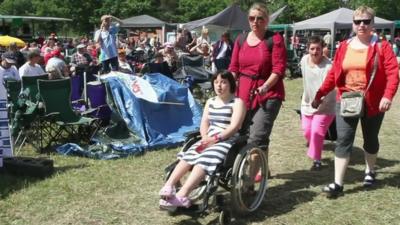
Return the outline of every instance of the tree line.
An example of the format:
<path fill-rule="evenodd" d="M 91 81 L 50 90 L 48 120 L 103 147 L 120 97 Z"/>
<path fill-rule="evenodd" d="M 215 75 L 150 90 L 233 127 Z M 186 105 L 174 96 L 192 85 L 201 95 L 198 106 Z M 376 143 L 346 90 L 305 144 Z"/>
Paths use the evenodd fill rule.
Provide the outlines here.
<path fill-rule="evenodd" d="M 239 4 L 243 10 L 247 10 L 255 2 L 261 2 L 250 0 L 142 0 L 48 0 L 44 1 L 40 0 L 0 0 L 0 14 L 7 15 L 30 16 L 44 16 L 61 17 L 73 19 L 73 22 L 66 24 L 67 29 L 73 30 L 76 33 L 84 34 L 93 31 L 94 27 L 99 25 L 99 18 L 105 14 L 111 14 L 122 19 L 144 14 L 147 14 L 168 22 L 182 23 L 206 17 L 217 13 L 233 3 Z M 285 5 L 289 6 L 279 18 L 276 23 L 291 23 L 314 17 L 323 14 L 341 7 L 346 7 L 354 9 L 361 5 L 368 5 L 376 10 L 377 16 L 391 20 L 400 19 L 400 5 L 399 0 L 266 0 L 265 2 L 270 10 L 272 12 Z"/>

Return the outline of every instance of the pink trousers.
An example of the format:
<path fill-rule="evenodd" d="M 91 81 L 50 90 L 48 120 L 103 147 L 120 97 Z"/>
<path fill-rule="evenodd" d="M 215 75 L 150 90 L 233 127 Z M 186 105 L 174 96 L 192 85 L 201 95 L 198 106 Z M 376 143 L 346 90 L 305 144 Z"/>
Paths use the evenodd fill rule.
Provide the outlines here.
<path fill-rule="evenodd" d="M 321 154 L 323 146 L 325 135 L 331 123 L 334 119 L 336 115 L 302 115 L 301 118 L 302 127 L 303 133 L 306 139 L 309 144 L 307 155 L 311 158 L 315 160 L 321 160 Z"/>

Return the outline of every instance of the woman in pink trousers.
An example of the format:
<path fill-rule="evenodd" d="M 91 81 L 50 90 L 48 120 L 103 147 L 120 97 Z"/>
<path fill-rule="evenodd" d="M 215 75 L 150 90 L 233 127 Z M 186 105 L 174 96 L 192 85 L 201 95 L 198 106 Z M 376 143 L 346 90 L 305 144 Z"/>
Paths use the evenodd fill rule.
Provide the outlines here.
<path fill-rule="evenodd" d="M 316 109 L 311 106 L 313 100 L 319 87 L 320 87 L 331 67 L 331 61 L 327 58 L 323 56 L 323 48 L 325 44 L 322 38 L 318 36 L 313 36 L 309 38 L 307 45 L 308 54 L 303 57 L 300 63 L 303 79 L 303 87 L 304 87 L 301 104 L 301 120 L 303 133 L 308 143 L 308 150 L 307 155 L 314 161 L 310 170 L 317 170 L 321 169 L 321 154 L 325 135 L 331 123 L 335 117 L 335 91 L 330 92 L 323 100 L 322 104 Z"/>

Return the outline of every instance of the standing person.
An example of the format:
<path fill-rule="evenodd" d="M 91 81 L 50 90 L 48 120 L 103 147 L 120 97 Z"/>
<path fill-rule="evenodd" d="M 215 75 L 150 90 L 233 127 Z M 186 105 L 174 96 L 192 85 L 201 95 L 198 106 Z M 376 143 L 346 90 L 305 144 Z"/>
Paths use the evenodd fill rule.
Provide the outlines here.
<path fill-rule="evenodd" d="M 186 151 L 178 153 L 179 162 L 162 188 L 159 193 L 161 197 L 160 206 L 163 210 L 176 207 L 189 207 L 191 203 L 188 197 L 190 193 L 204 178 L 206 174 L 211 175 L 220 163 L 222 163 L 232 145 L 233 138 L 238 135 L 239 130 L 245 117 L 246 111 L 245 106 L 242 100 L 234 95 L 236 87 L 235 80 L 233 76 L 230 72 L 224 71 L 214 75 L 211 80 L 216 96 L 208 100 L 205 106 L 200 126 L 200 131 L 202 139 L 197 142 Z M 179 191 L 175 194 L 175 186 L 190 169 L 192 171 Z"/>
<path fill-rule="evenodd" d="M 329 197 L 336 197 L 343 194 L 343 181 L 350 158 L 350 154 L 352 150 L 358 122 L 361 121 L 364 142 L 363 146 L 366 165 L 363 186 L 368 187 L 374 185 L 376 178 L 376 172 L 375 167 L 379 145 L 378 134 L 386 111 L 390 109 L 393 98 L 397 90 L 399 81 L 398 68 L 397 62 L 391 47 L 387 41 L 378 42 L 378 37 L 372 33 L 374 24 L 375 11 L 367 6 L 361 6 L 353 12 L 353 31 L 357 35 L 341 43 L 336 53 L 332 68 L 317 93 L 312 105 L 316 108 L 321 104 L 322 98 L 336 87 L 337 93 L 336 116 L 337 135 L 338 133 L 337 144 L 335 150 L 335 161 L 334 182 L 324 187 L 322 190 Z M 343 117 L 340 113 L 340 103 L 343 93 L 352 91 L 361 91 L 365 93 L 365 109 L 366 113 L 360 118 L 354 117 Z M 376 73 L 368 90 L 366 90 L 371 78 L 374 68 L 376 68 Z M 374 64 L 377 58 L 377 65 Z"/>
<path fill-rule="evenodd" d="M 321 169 L 321 156 L 325 135 L 335 117 L 335 105 L 336 101 L 335 98 L 336 92 L 333 90 L 324 98 L 322 103 L 318 109 L 313 108 L 311 104 L 319 87 L 320 87 L 331 67 L 331 61 L 322 54 L 325 43 L 319 36 L 313 36 L 309 38 L 307 45 L 308 54 L 302 57 L 300 64 L 303 80 L 303 91 L 301 103 L 301 121 L 303 133 L 308 143 L 308 150 L 307 155 L 313 160 L 313 164 L 310 170 L 317 170 Z"/>
<path fill-rule="evenodd" d="M 278 33 L 274 33 L 272 37 L 272 45 L 270 49 L 266 39 L 266 28 L 268 24 L 269 14 L 265 5 L 261 3 L 255 3 L 250 9 L 248 13 L 248 17 L 251 30 L 246 37 L 247 38 L 240 44 L 242 37 L 238 37 L 235 42 L 230 65 L 229 70 L 235 74 L 238 84 L 237 96 L 241 98 L 246 104 L 248 111 L 248 118 L 250 125 L 248 143 L 253 143 L 259 146 L 266 146 L 266 152 L 270 141 L 270 136 L 274 122 L 278 114 L 285 96 L 283 80 L 285 74 L 286 64 L 286 50 L 283 37 Z"/>
<path fill-rule="evenodd" d="M 233 47 L 233 43 L 230 38 L 230 34 L 228 32 L 224 32 L 221 36 L 221 39 L 214 44 L 213 47 L 212 62 L 213 60 L 213 71 L 228 69 L 230 63 Z"/>
<path fill-rule="evenodd" d="M 328 32 L 324 35 L 323 39 L 326 45 L 326 46 L 330 47 L 331 45 L 332 40 L 332 36 L 331 36 L 330 32 Z"/>
<path fill-rule="evenodd" d="M 108 15 L 103 15 L 101 18 L 101 22 L 100 29 L 95 32 L 94 38 L 95 42 L 100 44 L 101 50 L 100 60 L 102 65 L 102 69 L 103 73 L 107 73 L 111 71 L 118 71 L 118 65 L 117 38 L 117 34 L 119 30 L 119 26 L 122 21 L 114 16 Z M 120 23 L 113 24 L 111 20 L 115 20 Z"/>

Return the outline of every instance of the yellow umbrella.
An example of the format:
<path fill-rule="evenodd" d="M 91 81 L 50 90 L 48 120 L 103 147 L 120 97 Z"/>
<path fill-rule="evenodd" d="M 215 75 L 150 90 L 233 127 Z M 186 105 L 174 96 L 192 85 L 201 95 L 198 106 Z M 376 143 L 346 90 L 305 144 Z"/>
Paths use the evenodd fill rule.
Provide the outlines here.
<path fill-rule="evenodd" d="M 7 47 L 12 43 L 16 43 L 18 47 L 23 47 L 25 46 L 25 42 L 18 38 L 13 37 L 6 35 L 4 36 L 0 36 L 0 45 L 6 47 Z"/>

